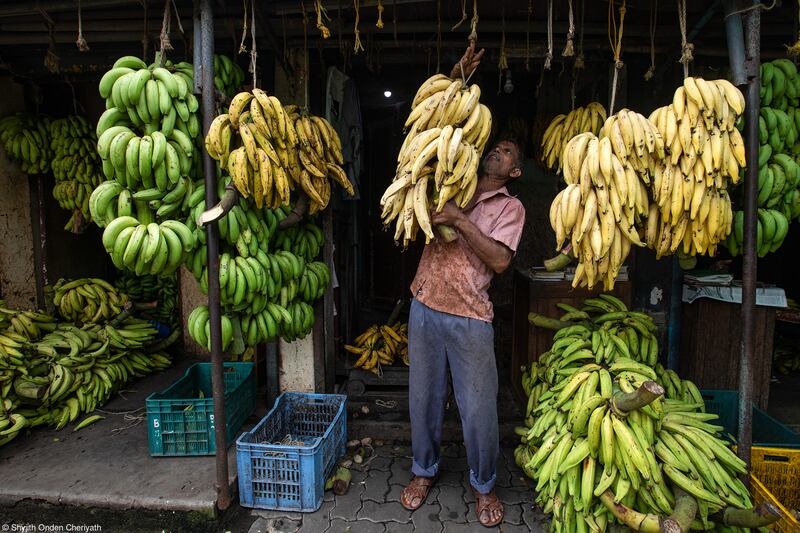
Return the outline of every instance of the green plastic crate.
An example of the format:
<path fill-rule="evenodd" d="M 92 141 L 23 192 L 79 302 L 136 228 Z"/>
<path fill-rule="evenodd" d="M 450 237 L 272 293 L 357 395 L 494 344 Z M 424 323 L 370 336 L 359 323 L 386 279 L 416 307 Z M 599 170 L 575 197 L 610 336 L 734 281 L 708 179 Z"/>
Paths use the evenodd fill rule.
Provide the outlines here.
<path fill-rule="evenodd" d="M 163 392 L 151 394 L 146 400 L 149 454 L 153 456 L 185 456 L 212 455 L 216 453 L 214 409 L 210 363 L 198 363 L 191 366 L 182 377 Z M 242 425 L 255 408 L 255 377 L 252 363 L 224 363 L 223 373 L 225 388 L 225 418 L 228 445 L 233 444 Z"/>
<path fill-rule="evenodd" d="M 752 425 L 752 446 L 800 449 L 800 435 L 769 415 L 753 404 Z M 738 423 L 739 395 L 738 391 L 728 390 L 700 390 L 705 402 L 707 412 L 713 413 L 719 416 L 718 424 L 723 426 L 725 431 L 734 437 L 738 436 Z"/>

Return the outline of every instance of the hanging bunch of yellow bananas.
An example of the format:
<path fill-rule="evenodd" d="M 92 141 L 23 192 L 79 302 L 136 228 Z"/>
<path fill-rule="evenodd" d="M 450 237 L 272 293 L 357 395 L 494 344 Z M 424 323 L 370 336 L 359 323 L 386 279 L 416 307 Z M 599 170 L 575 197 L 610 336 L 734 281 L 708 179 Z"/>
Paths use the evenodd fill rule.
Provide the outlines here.
<path fill-rule="evenodd" d="M 398 322 L 391 326 L 374 324 L 355 339 L 352 345 L 345 345 L 345 350 L 359 356 L 353 365 L 353 367 L 371 371 L 377 374 L 379 365 L 392 365 L 398 355 L 405 365 L 409 366 L 408 353 L 408 324 Z"/>
<path fill-rule="evenodd" d="M 572 252 L 579 260 L 572 286 L 587 285 L 590 289 L 601 279 L 606 290 L 612 290 L 618 273 L 630 250 L 631 244 L 643 246 L 636 227 L 648 212 L 649 201 L 645 184 L 650 163 L 664 150 L 663 141 L 653 125 L 640 114 L 624 109 L 607 119 L 597 138 L 592 132 L 580 133 L 568 142 L 563 152 L 562 169 L 567 188 L 557 195 L 550 207 L 550 222 L 556 233 L 558 251 L 567 240 L 572 244 Z"/>
<path fill-rule="evenodd" d="M 738 117 L 744 112 L 745 100 L 740 91 L 726 79 L 710 80 L 687 77 L 674 94 L 672 104 L 656 109 L 650 118 L 665 140 L 670 155 L 657 164 L 651 189 L 654 202 L 650 207 L 646 235 L 647 245 L 656 250 L 658 257 L 675 252 L 682 245 L 683 254 L 714 254 L 718 243 L 730 233 L 733 220 L 730 197 L 726 189 L 729 178 L 735 185 L 739 180 L 739 171 L 745 164 L 744 141 L 735 126 Z"/>
<path fill-rule="evenodd" d="M 429 209 L 434 206 L 438 213 L 451 198 L 462 208 L 471 200 L 477 185 L 477 171 L 485 145 L 491 132 L 492 119 L 490 110 L 480 102 L 480 87 L 476 84 L 465 86 L 461 79 L 454 80 L 441 74 L 436 74 L 424 82 L 417 92 L 412 104 L 412 110 L 404 125 L 410 129 L 399 152 L 395 177 L 381 198 L 382 218 L 385 225 L 397 219 L 394 240 L 399 242 L 402 237 L 405 246 L 415 239 L 418 231 L 422 230 L 428 243 L 434 238 Z"/>
<path fill-rule="evenodd" d="M 216 116 L 205 139 L 206 150 L 230 173 L 237 191 L 246 198 L 252 196 L 257 207 L 267 206 L 273 209 L 289 203 L 289 194 L 298 186 L 309 196 L 311 214 L 326 208 L 330 197 L 330 184 L 328 179 L 333 179 L 352 195 L 353 188 L 341 165 L 343 161 L 341 142 L 335 130 L 324 118 L 299 113 L 296 106 L 282 106 L 279 100 L 258 88 L 250 92 L 241 92 L 233 97 L 227 113 Z"/>
<path fill-rule="evenodd" d="M 561 156 L 564 148 L 571 138 L 581 133 L 588 132 L 598 134 L 607 117 L 607 113 L 603 105 L 598 102 L 591 102 L 585 107 L 579 107 L 566 114 L 560 114 L 554 117 L 547 127 L 542 137 L 541 144 L 542 151 L 540 157 L 545 166 L 550 169 L 560 169 L 562 164 Z"/>

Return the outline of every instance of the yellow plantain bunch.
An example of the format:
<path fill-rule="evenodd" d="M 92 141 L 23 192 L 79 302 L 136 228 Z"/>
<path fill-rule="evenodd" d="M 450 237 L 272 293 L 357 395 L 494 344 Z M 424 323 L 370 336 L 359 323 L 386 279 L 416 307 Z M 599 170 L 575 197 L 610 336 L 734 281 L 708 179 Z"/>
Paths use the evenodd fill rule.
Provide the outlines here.
<path fill-rule="evenodd" d="M 745 106 L 744 97 L 736 87 L 725 79 L 709 80 L 687 77 L 674 94 L 672 104 L 656 109 L 650 117 L 664 139 L 668 154 L 656 167 L 651 190 L 654 201 L 650 208 L 645 239 L 648 246 L 655 249 L 658 257 L 675 252 L 681 247 L 684 254 L 715 254 L 717 244 L 730 233 L 733 219 L 730 196 L 727 191 L 728 180 L 735 184 L 739 181 L 739 169 L 745 166 L 744 142 L 735 125 Z"/>
<path fill-rule="evenodd" d="M 395 177 L 381 198 L 382 218 L 385 226 L 396 219 L 395 240 L 399 242 L 402 236 L 405 247 L 416 238 L 418 230 L 422 230 L 428 243 L 434 237 L 429 211 L 433 205 L 439 212 L 451 198 L 462 208 L 472 199 L 477 185 L 477 172 L 483 150 L 491 132 L 492 119 L 490 110 L 480 102 L 480 89 L 478 85 L 465 86 L 460 79 L 453 80 L 441 74 L 436 74 L 424 82 L 417 92 L 412 104 L 412 110 L 405 123 L 405 128 L 410 128 L 398 155 Z"/>
<path fill-rule="evenodd" d="M 547 168 L 560 170 L 562 165 L 561 157 L 564 148 L 571 138 L 581 133 L 588 132 L 598 134 L 607 117 L 607 113 L 603 105 L 598 102 L 591 102 L 585 107 L 579 107 L 566 114 L 560 114 L 554 117 L 547 127 L 542 137 L 541 144 L 542 151 L 540 155 L 541 160 Z"/>
<path fill-rule="evenodd" d="M 377 374 L 380 365 L 392 365 L 398 355 L 405 365 L 409 366 L 408 353 L 408 324 L 398 322 L 391 326 L 374 324 L 355 339 L 352 345 L 345 345 L 345 350 L 359 356 L 352 367 L 361 368 Z"/>
<path fill-rule="evenodd" d="M 265 206 L 273 208 L 288 204 L 291 191 L 298 187 L 309 196 L 311 214 L 326 208 L 330 198 L 330 179 L 335 180 L 352 196 L 353 187 L 341 166 L 343 162 L 341 142 L 334 128 L 324 118 L 297 112 L 297 106 L 283 106 L 278 99 L 254 88 L 252 92 L 239 92 L 232 100 L 227 113 L 217 116 L 210 127 L 204 143 L 208 153 L 229 172 L 238 191 L 246 198 L 252 196 L 258 208 Z"/>

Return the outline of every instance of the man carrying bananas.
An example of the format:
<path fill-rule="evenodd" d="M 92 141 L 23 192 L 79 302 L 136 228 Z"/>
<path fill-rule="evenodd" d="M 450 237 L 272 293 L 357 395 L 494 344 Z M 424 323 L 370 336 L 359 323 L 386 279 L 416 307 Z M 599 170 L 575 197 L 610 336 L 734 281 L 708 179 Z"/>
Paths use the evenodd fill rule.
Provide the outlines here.
<path fill-rule="evenodd" d="M 494 273 L 501 273 L 509 266 L 522 234 L 525 212 L 520 201 L 509 195 L 505 185 L 521 175 L 523 159 L 521 147 L 513 141 L 497 142 L 482 161 L 476 193 L 462 211 L 450 200 L 440 213 L 432 213 L 433 224 L 447 224 L 456 230 L 457 238 L 450 243 L 438 238 L 426 246 L 411 288 L 413 296 L 408 330 L 410 367 L 409 386 L 409 407 L 412 430 L 413 478 L 401 494 L 401 502 L 408 510 L 415 510 L 423 504 L 438 475 L 441 433 L 447 394 L 447 370 L 449 366 L 460 415 L 478 520 L 488 528 L 502 522 L 504 510 L 493 489 L 499 446 L 498 423 L 496 407 L 498 384 L 494 351 L 493 310 L 487 291 Z M 479 64 L 483 51 L 476 53 L 472 43 L 450 77 L 468 76 Z"/>

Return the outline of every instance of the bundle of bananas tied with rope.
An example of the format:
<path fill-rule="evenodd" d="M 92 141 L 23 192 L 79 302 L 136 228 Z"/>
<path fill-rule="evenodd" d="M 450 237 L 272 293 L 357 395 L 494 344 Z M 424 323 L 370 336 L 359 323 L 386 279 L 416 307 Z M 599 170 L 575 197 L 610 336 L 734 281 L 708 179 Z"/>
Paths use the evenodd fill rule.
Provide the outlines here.
<path fill-rule="evenodd" d="M 289 203 L 291 191 L 298 187 L 310 198 L 310 214 L 323 210 L 330 200 L 331 189 L 329 180 L 333 180 L 343 187 L 351 196 L 354 192 L 349 179 L 341 166 L 343 159 L 341 141 L 335 130 L 324 118 L 302 113 L 293 105 L 283 106 L 278 99 L 257 88 L 250 92 L 241 92 L 233 97 L 227 112 L 215 118 L 205 139 L 206 150 L 231 176 L 238 192 L 245 198 L 252 197 L 258 209 L 264 206 L 275 208 Z"/>
<path fill-rule="evenodd" d="M 542 137 L 541 144 L 542 151 L 539 157 L 548 169 L 560 169 L 562 165 L 562 157 L 563 149 L 570 139 L 581 133 L 588 132 L 598 134 L 607 117 L 607 112 L 600 102 L 590 102 L 587 106 L 574 109 L 567 114 L 557 114 L 548 125 Z"/>
<path fill-rule="evenodd" d="M 441 74 L 436 74 L 424 82 L 418 90 L 412 103 L 412 109 L 405 123 L 405 128 L 410 128 L 398 155 L 395 176 L 380 200 L 384 226 L 396 220 L 394 239 L 406 246 L 415 239 L 419 230 L 424 232 L 426 243 L 435 238 L 430 218 L 431 207 L 440 212 L 448 201 L 453 200 L 462 208 L 467 205 L 475 193 L 478 178 L 477 173 L 483 151 L 492 129 L 492 116 L 488 108 L 480 102 L 481 91 L 477 84 L 467 85 L 460 79 L 452 79 Z M 439 227 L 440 234 L 449 241 L 452 237 L 449 230 Z"/>
<path fill-rule="evenodd" d="M 382 325 L 374 324 L 353 340 L 353 344 L 344 345 L 345 350 L 358 356 L 353 365 L 354 368 L 362 368 L 377 374 L 381 365 L 390 365 L 394 364 L 396 357 L 400 357 L 405 365 L 409 366 L 408 351 L 408 323 L 397 322 L 393 325 Z"/>

